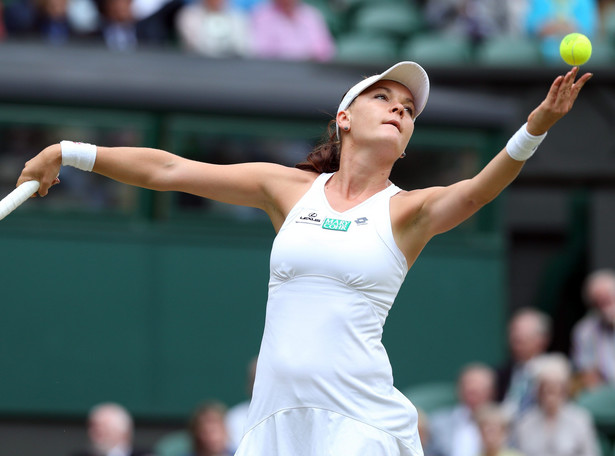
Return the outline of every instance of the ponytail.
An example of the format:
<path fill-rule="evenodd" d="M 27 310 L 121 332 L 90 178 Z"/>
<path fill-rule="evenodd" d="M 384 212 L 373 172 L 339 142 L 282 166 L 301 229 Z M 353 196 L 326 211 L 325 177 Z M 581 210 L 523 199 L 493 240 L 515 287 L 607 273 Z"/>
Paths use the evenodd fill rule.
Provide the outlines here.
<path fill-rule="evenodd" d="M 336 120 L 334 119 L 329 122 L 324 140 L 313 149 L 308 155 L 305 161 L 294 165 L 298 169 L 320 173 L 331 173 L 339 170 L 340 162 L 340 156 L 341 142 L 337 139 L 336 128 Z"/>

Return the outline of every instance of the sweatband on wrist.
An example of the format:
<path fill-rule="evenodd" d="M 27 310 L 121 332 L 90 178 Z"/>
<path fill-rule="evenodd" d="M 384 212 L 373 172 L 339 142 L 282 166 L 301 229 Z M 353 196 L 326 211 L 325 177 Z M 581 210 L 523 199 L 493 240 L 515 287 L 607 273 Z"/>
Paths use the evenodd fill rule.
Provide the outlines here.
<path fill-rule="evenodd" d="M 544 134 L 536 136 L 530 134 L 527 130 L 527 121 L 509 140 L 506 146 L 506 150 L 510 157 L 518 161 L 524 161 L 528 159 L 532 156 L 548 133 L 545 132 Z"/>
<path fill-rule="evenodd" d="M 86 171 L 92 171 L 96 158 L 96 145 L 85 143 L 83 143 L 63 140 L 65 141 L 60 141 L 62 157 L 62 165 L 66 166 L 67 165 Z"/>

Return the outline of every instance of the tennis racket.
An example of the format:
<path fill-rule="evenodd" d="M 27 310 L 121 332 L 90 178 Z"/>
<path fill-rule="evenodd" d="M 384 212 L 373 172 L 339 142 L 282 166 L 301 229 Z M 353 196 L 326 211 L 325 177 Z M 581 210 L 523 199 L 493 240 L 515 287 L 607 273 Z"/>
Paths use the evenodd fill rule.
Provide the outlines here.
<path fill-rule="evenodd" d="M 0 220 L 4 219 L 8 215 L 29 198 L 39 189 L 40 183 L 36 180 L 24 182 L 0 201 Z"/>

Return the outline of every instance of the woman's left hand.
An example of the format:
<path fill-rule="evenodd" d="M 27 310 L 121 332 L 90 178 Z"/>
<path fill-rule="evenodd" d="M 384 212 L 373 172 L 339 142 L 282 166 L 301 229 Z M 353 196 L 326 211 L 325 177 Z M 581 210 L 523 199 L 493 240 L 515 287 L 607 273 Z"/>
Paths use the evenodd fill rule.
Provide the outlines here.
<path fill-rule="evenodd" d="M 578 67 L 574 67 L 564 76 L 558 76 L 554 81 L 544 101 L 529 115 L 527 129 L 530 134 L 535 135 L 541 135 L 547 131 L 560 119 L 570 111 L 583 85 L 594 75 L 590 73 L 585 74 L 575 81 L 578 71 Z"/>

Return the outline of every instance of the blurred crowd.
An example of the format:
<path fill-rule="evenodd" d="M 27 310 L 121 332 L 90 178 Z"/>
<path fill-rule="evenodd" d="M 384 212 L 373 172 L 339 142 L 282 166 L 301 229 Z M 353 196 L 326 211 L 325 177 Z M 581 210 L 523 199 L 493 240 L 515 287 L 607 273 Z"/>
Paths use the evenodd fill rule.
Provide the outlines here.
<path fill-rule="evenodd" d="M 407 24 L 407 36 L 414 34 L 420 28 L 421 33 L 437 32 L 453 38 L 463 36 L 474 43 L 500 36 L 525 37 L 539 41 L 545 60 L 558 58 L 558 43 L 566 33 L 579 32 L 599 41 L 613 26 L 614 0 L 387 0 L 380 3 L 369 0 L 0 0 L 0 40 L 35 40 L 59 46 L 71 42 L 94 42 L 116 51 L 127 51 L 150 46 L 172 47 L 211 57 L 231 57 L 327 61 L 336 58 L 336 43 L 342 35 L 362 32 L 355 29 L 363 24 L 353 20 L 370 7 L 385 10 L 393 5 L 417 12 L 420 19 Z"/>
<path fill-rule="evenodd" d="M 469 362 L 460 372 L 457 382 L 458 404 L 432 411 L 424 416 L 423 435 L 426 456 L 600 456 L 603 450 L 591 410 L 584 407 L 578 398 L 599 389 L 615 391 L 615 270 L 600 269 L 586 277 L 582 292 L 588 308 L 586 315 L 573 326 L 570 353 L 550 352 L 552 325 L 551 317 L 537 308 L 520 308 L 512 315 L 508 323 L 508 361 L 498 366 L 490 366 L 481 362 Z"/>
<path fill-rule="evenodd" d="M 600 456 L 602 450 L 592 412 L 576 400 L 579 396 L 599 389 L 615 391 L 615 270 L 601 269 L 590 274 L 585 281 L 583 293 L 588 308 L 585 316 L 576 323 L 572 331 L 572 344 L 569 354 L 549 351 L 552 322 L 547 314 L 536 308 L 520 308 L 509 318 L 507 335 L 509 358 L 503 365 L 491 366 L 481 361 L 472 361 L 463 366 L 457 378 L 457 396 L 453 403 L 430 410 L 419 409 L 419 431 L 426 456 Z M 133 448 L 133 423 L 129 412 L 121 405 L 112 403 L 98 404 L 91 411 L 88 418 L 89 448 L 71 456 L 231 456 L 242 436 L 257 363 L 255 358 L 248 365 L 246 379 L 248 399 L 230 408 L 218 401 L 209 401 L 197 406 L 185 429 L 165 435 L 148 450 Z"/>

